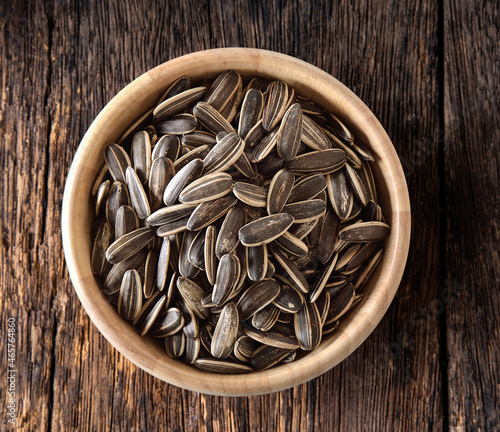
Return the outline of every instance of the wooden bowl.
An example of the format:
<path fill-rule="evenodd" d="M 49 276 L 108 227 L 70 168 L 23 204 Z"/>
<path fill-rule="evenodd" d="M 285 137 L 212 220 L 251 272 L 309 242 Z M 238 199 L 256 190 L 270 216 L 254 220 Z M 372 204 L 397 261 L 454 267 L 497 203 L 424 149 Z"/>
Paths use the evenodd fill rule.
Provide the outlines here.
<path fill-rule="evenodd" d="M 406 263 L 410 237 L 410 206 L 406 182 L 397 154 L 386 132 L 370 110 L 353 92 L 327 73 L 309 64 L 288 56 L 263 50 L 240 48 L 226 48 L 198 52 L 171 60 L 147 72 L 135 80 L 114 97 L 99 114 L 85 135 L 76 153 L 68 176 L 63 200 L 62 219 L 63 245 L 67 264 L 74 287 L 89 317 L 108 341 L 127 358 L 145 371 L 173 385 L 202 393 L 232 396 L 248 396 L 278 391 L 298 385 L 314 378 L 332 368 L 353 352 L 372 332 L 387 310 L 398 288 Z M 368 283 L 363 300 L 354 310 L 344 316 L 338 329 L 326 337 L 318 348 L 294 362 L 277 366 L 269 370 L 242 375 L 223 375 L 207 373 L 167 357 L 161 345 L 147 337 L 141 338 L 137 330 L 120 318 L 113 305 L 107 300 L 91 270 L 91 250 L 90 227 L 95 218 L 91 189 L 104 160 L 103 153 L 105 146 L 114 142 L 143 114 L 153 107 L 170 84 L 180 76 L 187 75 L 194 81 L 216 76 L 226 69 L 232 69 L 247 77 L 257 75 L 270 79 L 283 80 L 295 88 L 298 93 L 311 99 L 339 115 L 369 146 L 376 160 L 372 165 L 378 190 L 379 201 L 391 230 L 381 262 Z"/>

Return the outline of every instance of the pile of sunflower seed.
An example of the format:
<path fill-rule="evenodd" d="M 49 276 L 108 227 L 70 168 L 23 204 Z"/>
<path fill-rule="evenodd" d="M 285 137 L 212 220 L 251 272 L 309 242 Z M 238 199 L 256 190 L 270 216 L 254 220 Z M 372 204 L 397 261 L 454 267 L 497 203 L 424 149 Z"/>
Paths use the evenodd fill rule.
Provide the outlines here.
<path fill-rule="evenodd" d="M 105 150 L 105 163 L 92 190 L 98 220 L 93 226 L 92 271 L 102 279 L 104 292 L 123 318 L 138 328 L 141 334 L 163 339 L 167 355 L 214 373 L 242 373 L 266 369 L 278 363 L 294 361 L 299 350 L 310 351 L 319 346 L 323 335 L 335 331 L 341 317 L 361 300 L 363 287 L 380 260 L 384 241 L 390 232 L 377 201 L 375 183 L 369 163 L 374 159 L 368 150 L 335 115 L 298 94 L 284 82 L 255 77 L 244 84 L 241 75 L 228 70 L 211 82 L 206 80 L 194 87 L 186 76 L 174 81 L 155 107 L 130 127 L 118 143 L 111 143 Z"/>

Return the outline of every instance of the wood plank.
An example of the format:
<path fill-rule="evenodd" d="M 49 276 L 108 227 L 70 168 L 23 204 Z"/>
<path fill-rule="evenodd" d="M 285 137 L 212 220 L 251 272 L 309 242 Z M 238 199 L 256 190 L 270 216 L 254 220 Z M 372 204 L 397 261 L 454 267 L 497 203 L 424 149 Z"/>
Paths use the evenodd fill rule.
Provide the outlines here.
<path fill-rule="evenodd" d="M 0 17 L 0 48 L 1 52 L 0 79 L 2 86 L 0 101 L 0 150 L 1 160 L 0 187 L 2 238 L 0 281 L 0 315 L 2 319 L 2 335 L 0 342 L 2 353 L 2 364 L 7 370 L 7 318 L 15 318 L 15 373 L 16 427 L 22 428 L 30 424 L 34 429 L 45 430 L 50 422 L 53 391 L 51 378 L 54 368 L 54 335 L 58 316 L 53 313 L 58 287 L 57 278 L 63 268 L 58 230 L 54 231 L 50 202 L 52 193 L 47 183 L 48 173 L 53 168 L 63 171 L 64 161 L 51 162 L 47 142 L 50 132 L 50 111 L 45 104 L 50 90 L 49 23 L 41 4 L 28 8 L 22 2 L 2 3 Z M 7 400 L 6 384 L 0 396 L 0 403 L 6 413 Z M 8 34 L 17 34 L 24 28 L 33 29 L 23 38 L 10 38 Z M 4 414 L 2 421 L 6 428 L 11 425 Z M 37 412 L 38 416 L 32 417 L 31 412 Z"/>
<path fill-rule="evenodd" d="M 500 25 L 497 6 L 487 0 L 481 2 L 446 0 L 444 11 L 445 97 L 444 101 L 445 133 L 444 165 L 446 174 L 445 198 L 447 230 L 445 239 L 446 257 L 446 278 L 450 281 L 448 290 L 443 293 L 443 301 L 446 305 L 448 367 L 447 388 L 449 403 L 449 429 L 453 431 L 495 431 L 500 429 L 500 378 L 498 362 L 500 358 L 500 295 L 498 289 L 500 277 L 500 267 L 498 251 L 500 236 L 498 225 L 500 204 L 498 143 L 500 139 L 498 101 L 500 94 L 500 74 L 499 53 Z"/>

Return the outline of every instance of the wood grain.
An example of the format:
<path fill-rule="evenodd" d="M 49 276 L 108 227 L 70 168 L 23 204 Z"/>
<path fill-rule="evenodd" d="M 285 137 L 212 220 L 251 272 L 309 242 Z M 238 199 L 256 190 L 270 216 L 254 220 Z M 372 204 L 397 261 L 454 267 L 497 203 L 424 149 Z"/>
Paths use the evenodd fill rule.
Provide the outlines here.
<path fill-rule="evenodd" d="M 16 425 L 20 430 L 154 430 L 162 427 L 170 431 L 313 431 L 498 430 L 499 381 L 498 214 L 498 82 L 498 8 L 491 2 L 444 1 L 442 30 L 439 26 L 439 3 L 428 1 L 375 2 L 271 1 L 239 0 L 235 2 L 182 0 L 178 2 L 105 1 L 39 2 L 26 0 L 0 4 L 0 77 L 2 85 L 0 100 L 0 186 L 2 241 L 0 306 L 2 365 L 5 365 L 7 317 L 16 317 L 18 375 Z M 406 170 L 413 208 L 412 248 L 404 280 L 389 312 L 369 339 L 339 367 L 304 385 L 271 395 L 247 398 L 226 398 L 201 395 L 170 386 L 144 373 L 115 351 L 90 322 L 73 291 L 64 263 L 60 235 L 60 210 L 65 178 L 79 142 L 94 117 L 121 88 L 148 69 L 171 58 L 197 50 L 224 46 L 258 47 L 293 55 L 320 67 L 345 83 L 366 102 L 390 134 Z M 443 314 L 439 299 L 453 292 Z M 440 81 L 440 54 L 444 57 L 444 79 Z M 6 406 L 6 392 L 1 391 L 0 406 Z"/>
<path fill-rule="evenodd" d="M 450 431 L 484 430 L 491 431 L 500 430 L 500 378 L 499 374 L 500 344 L 500 295 L 498 290 L 500 278 L 499 251 L 500 238 L 499 225 L 500 216 L 499 161 L 498 145 L 500 141 L 498 100 L 500 95 L 499 71 L 500 67 L 498 42 L 500 35 L 498 8 L 489 2 L 455 1 L 445 1 L 444 15 L 445 29 L 444 46 L 455 46 L 454 50 L 445 50 L 444 103 L 445 145 L 443 154 L 444 168 L 447 174 L 444 186 L 446 217 L 446 231 L 445 244 L 446 252 L 445 274 L 449 283 L 448 290 L 442 293 L 441 299 L 446 308 L 445 316 L 448 368 L 447 386 Z"/>

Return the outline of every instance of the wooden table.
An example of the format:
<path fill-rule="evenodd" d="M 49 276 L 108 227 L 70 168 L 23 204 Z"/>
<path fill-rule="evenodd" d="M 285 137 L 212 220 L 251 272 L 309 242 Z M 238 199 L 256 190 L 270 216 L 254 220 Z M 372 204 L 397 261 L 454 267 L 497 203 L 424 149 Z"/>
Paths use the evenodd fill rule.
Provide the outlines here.
<path fill-rule="evenodd" d="M 303 431 L 500 431 L 500 405 L 499 187 L 500 9 L 490 0 L 389 1 L 255 1 L 72 1 L 2 1 L 0 7 L 0 72 L 2 91 L 0 97 L 0 180 L 2 256 L 0 301 L 2 362 L 1 431 L 14 429 L 8 420 L 8 349 L 15 346 L 15 425 L 22 430 L 34 430 Z M 350 87 L 376 114 L 392 139 L 406 171 L 413 212 L 412 244 L 405 275 L 391 308 L 369 339 L 339 366 L 307 384 L 263 397 L 229 398 L 206 396 L 170 386 L 139 370 L 112 347 L 92 325 L 73 290 L 65 265 L 60 234 L 60 210 L 66 176 L 79 142 L 95 116 L 122 87 L 153 66 L 183 54 L 203 49 L 228 46 L 258 47 L 292 55 L 324 69 Z M 12 345 L 8 341 L 9 322 L 16 327 Z"/>

